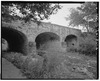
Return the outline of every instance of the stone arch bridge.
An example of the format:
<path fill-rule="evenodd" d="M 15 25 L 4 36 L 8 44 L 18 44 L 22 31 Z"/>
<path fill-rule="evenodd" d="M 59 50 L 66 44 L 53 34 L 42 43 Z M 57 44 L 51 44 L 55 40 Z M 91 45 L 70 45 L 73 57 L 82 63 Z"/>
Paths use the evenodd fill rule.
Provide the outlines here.
<path fill-rule="evenodd" d="M 61 42 L 66 42 L 68 48 L 69 47 L 75 47 L 75 46 L 77 47 L 79 40 L 81 32 L 82 31 L 77 29 L 71 28 L 70 28 L 54 24 L 48 23 L 42 23 L 39 25 L 35 23 L 31 22 L 30 24 L 24 23 L 24 24 L 21 22 L 15 22 L 11 23 L 2 23 L 2 27 L 1 31 L 2 35 L 1 34 L 2 38 L 3 38 L 7 41 L 10 47 L 9 47 L 12 52 L 13 50 L 17 52 L 25 53 L 27 53 L 23 51 L 27 49 L 26 46 L 28 42 L 28 41 L 32 41 L 36 43 L 36 46 L 38 49 L 40 45 L 43 44 L 48 41 L 55 40 L 59 40 Z"/>

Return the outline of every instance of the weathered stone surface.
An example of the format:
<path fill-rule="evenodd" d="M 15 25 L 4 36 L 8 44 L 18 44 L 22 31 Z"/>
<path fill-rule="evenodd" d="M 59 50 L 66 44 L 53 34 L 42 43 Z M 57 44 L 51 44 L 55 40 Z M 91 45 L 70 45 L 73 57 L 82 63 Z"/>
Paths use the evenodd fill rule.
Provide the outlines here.
<path fill-rule="evenodd" d="M 59 37 L 60 35 L 60 41 L 64 41 L 66 37 L 67 36 L 72 34 L 73 35 L 78 36 L 76 37 L 80 36 L 81 32 L 82 31 L 74 28 L 71 28 L 67 27 L 54 24 L 48 23 L 44 23 L 44 22 L 39 25 L 37 25 L 37 24 L 33 22 L 27 23 L 25 23 L 21 21 L 16 21 L 18 22 L 6 23 L 2 23 L 2 25 L 6 26 L 10 26 L 20 31 L 21 31 L 26 34 L 30 42 L 31 41 L 35 41 L 35 38 L 40 34 L 46 32 L 52 32 L 58 35 Z"/>

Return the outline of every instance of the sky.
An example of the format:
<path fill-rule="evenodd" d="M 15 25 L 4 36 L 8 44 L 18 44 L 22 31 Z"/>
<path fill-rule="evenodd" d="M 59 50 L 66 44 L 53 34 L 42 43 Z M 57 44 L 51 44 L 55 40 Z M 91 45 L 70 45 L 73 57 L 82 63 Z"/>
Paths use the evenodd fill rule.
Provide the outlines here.
<path fill-rule="evenodd" d="M 53 15 L 51 15 L 49 20 L 45 20 L 42 22 L 51 22 L 51 23 L 60 25 L 64 26 L 68 26 L 68 23 L 70 22 L 66 21 L 65 16 L 66 18 L 69 14 L 70 16 L 70 10 L 69 12 L 70 8 L 75 8 L 80 6 L 82 4 L 76 3 L 72 3 L 74 4 L 68 3 L 70 4 L 66 4 L 62 3 L 64 4 L 59 4 L 63 7 L 59 10 L 58 10 L 57 14 Z"/>

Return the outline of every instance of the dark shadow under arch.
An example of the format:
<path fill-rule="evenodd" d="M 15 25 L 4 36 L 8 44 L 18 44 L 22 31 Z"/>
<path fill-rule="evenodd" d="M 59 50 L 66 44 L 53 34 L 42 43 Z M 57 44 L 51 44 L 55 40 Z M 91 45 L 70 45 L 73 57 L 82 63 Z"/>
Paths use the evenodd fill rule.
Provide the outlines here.
<path fill-rule="evenodd" d="M 67 43 L 67 47 L 74 46 L 77 44 L 77 36 L 71 34 L 71 35 L 66 36 L 65 41 Z"/>
<path fill-rule="evenodd" d="M 22 53 L 26 55 L 28 52 L 28 47 L 27 47 L 28 45 L 28 41 L 26 36 L 21 32 L 15 29 L 8 27 L 2 27 L 1 30 L 1 37 L 3 38 L 8 42 L 9 46 L 9 50 L 7 51 L 12 52 L 18 52 Z"/>
<path fill-rule="evenodd" d="M 60 38 L 57 34 L 50 32 L 46 32 L 39 34 L 36 38 L 35 40 L 36 44 L 36 48 L 39 49 L 40 45 L 41 45 L 49 41 L 60 40 Z"/>

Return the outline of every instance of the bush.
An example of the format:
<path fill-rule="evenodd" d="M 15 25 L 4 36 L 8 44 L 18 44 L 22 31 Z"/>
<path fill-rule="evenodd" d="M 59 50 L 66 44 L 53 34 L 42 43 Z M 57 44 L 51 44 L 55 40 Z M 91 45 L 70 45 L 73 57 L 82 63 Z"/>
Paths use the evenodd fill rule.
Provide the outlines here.
<path fill-rule="evenodd" d="M 81 40 L 79 44 L 79 48 L 78 49 L 79 53 L 89 55 L 97 55 L 97 50 L 96 49 L 97 45 L 96 42 L 96 38 L 93 34 L 89 33 L 85 32 L 87 33 L 82 33 L 81 38 Z"/>
<path fill-rule="evenodd" d="M 69 47 L 71 48 L 67 48 L 67 52 L 77 52 L 77 48 L 73 47 Z"/>
<path fill-rule="evenodd" d="M 91 43 L 91 41 L 86 41 L 80 44 L 79 45 L 79 50 L 78 48 L 79 53 L 89 55 L 97 55 L 96 44 L 97 43 Z"/>
<path fill-rule="evenodd" d="M 79 52 L 83 54 L 90 55 L 96 55 L 96 48 L 94 48 L 94 46 L 90 44 L 81 44 L 80 47 Z"/>

